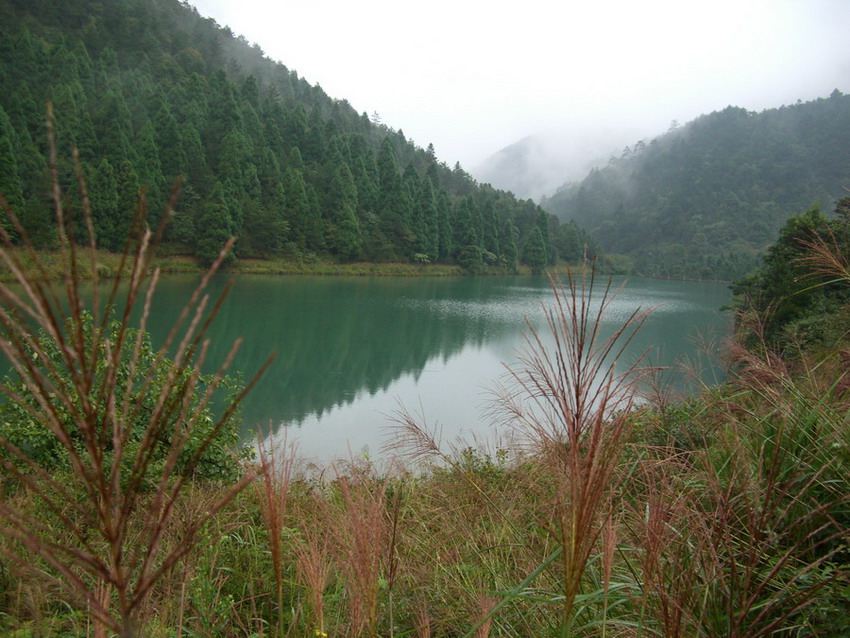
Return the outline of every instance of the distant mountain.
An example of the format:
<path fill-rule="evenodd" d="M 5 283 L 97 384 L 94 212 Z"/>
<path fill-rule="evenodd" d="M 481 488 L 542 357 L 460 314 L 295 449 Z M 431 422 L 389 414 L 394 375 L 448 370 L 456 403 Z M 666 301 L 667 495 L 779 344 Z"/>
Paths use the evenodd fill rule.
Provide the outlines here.
<path fill-rule="evenodd" d="M 565 183 L 579 180 L 585 177 L 592 168 L 604 165 L 612 154 L 618 154 L 624 145 L 635 138 L 636 132 L 609 128 L 603 131 L 578 130 L 541 133 L 528 136 L 502 149 L 485 160 L 469 172 L 480 182 L 491 184 L 497 188 L 513 192 L 518 198 L 538 200 L 552 194 Z"/>
<path fill-rule="evenodd" d="M 62 181 L 73 190 L 72 148 L 78 148 L 92 200 L 94 226 L 100 246 L 114 250 L 122 247 L 140 189 L 146 187 L 154 224 L 177 175 L 185 176 L 183 191 L 165 241 L 172 250 L 211 260 L 229 236 L 237 235 L 236 255 L 244 257 L 458 263 L 472 272 L 486 269 L 511 270 L 521 261 L 538 270 L 558 259 L 578 260 L 587 237 L 573 224 L 561 225 L 540 207 L 493 188 L 480 186 L 457 164 L 453 169 L 437 159 L 434 149 L 417 146 L 400 131 L 374 122 L 343 99 L 334 99 L 289 68 L 266 57 L 260 48 L 200 14 L 184 0 L 0 0 L 0 191 L 19 213 L 36 244 L 48 247 L 57 242 L 46 196 L 45 102 L 55 104 Z"/>
<path fill-rule="evenodd" d="M 621 269 L 653 276 L 693 277 L 732 279 L 752 269 L 787 218 L 817 204 L 829 212 L 850 184 L 850 97 L 836 90 L 830 97 L 755 113 L 734 106 L 700 117 L 649 142 L 639 142 L 603 168 L 595 169 L 580 183 L 565 186 L 541 204 L 564 220 L 572 220 L 586 228 Z"/>

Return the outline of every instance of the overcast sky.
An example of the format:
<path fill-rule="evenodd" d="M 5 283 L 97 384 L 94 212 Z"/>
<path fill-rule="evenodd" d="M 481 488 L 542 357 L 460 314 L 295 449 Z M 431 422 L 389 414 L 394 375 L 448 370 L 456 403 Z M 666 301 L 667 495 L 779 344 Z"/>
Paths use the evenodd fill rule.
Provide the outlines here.
<path fill-rule="evenodd" d="M 681 123 L 730 104 L 756 110 L 827 96 L 834 88 L 850 93 L 850 0 L 715 0 L 706 3 L 675 0 L 523 0 L 508 3 L 491 0 L 190 0 L 200 13 L 226 25 L 335 98 L 348 100 L 358 112 L 378 113 L 385 124 L 401 130 L 421 147 L 433 142 L 439 159 L 471 169 L 491 154 L 527 135 L 543 132 L 609 128 L 633 130 L 641 137 L 663 133 L 674 118 Z"/>

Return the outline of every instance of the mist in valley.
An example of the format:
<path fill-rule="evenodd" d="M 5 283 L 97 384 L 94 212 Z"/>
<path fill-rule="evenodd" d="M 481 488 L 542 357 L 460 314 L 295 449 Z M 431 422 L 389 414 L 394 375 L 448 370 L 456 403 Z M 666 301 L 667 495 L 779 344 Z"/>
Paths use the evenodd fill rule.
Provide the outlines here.
<path fill-rule="evenodd" d="M 644 132 L 637 128 L 617 128 L 551 130 L 530 135 L 498 151 L 470 170 L 471 175 L 482 183 L 490 183 L 495 187 L 513 192 L 518 197 L 539 202 L 567 183 L 581 181 L 592 168 L 606 165 L 612 157 L 619 157 L 625 147 L 634 144 Z"/>

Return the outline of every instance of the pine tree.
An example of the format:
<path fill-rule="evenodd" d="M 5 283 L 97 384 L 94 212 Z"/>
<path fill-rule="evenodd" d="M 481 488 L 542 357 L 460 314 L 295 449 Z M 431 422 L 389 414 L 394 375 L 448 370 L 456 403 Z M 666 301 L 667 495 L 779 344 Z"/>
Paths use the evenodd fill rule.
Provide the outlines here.
<path fill-rule="evenodd" d="M 167 198 L 165 180 L 162 171 L 159 151 L 155 139 L 155 132 L 152 123 L 148 120 L 139 132 L 134 144 L 138 158 L 135 163 L 137 174 L 142 185 L 146 190 L 146 196 L 149 206 L 151 226 L 156 226 Z"/>
<path fill-rule="evenodd" d="M 456 261 L 465 269 L 472 273 L 479 272 L 483 266 L 483 257 L 475 222 L 477 214 L 477 209 L 471 196 L 467 196 L 458 204 L 454 222 L 454 248 L 456 252 Z"/>
<path fill-rule="evenodd" d="M 214 167 L 218 167 L 224 139 L 241 124 L 241 119 L 237 102 L 234 93 L 234 88 L 223 71 L 219 70 L 212 79 L 208 92 L 208 100 L 209 112 L 203 134 L 204 146 L 207 151 L 207 158 Z"/>
<path fill-rule="evenodd" d="M 105 155 L 115 167 L 123 160 L 135 160 L 135 152 L 131 145 L 133 137 L 133 130 L 130 113 L 122 94 L 115 89 L 111 89 L 102 100 L 98 100 L 94 114 L 94 126 L 98 141 Z M 60 132 L 62 128 L 61 113 L 65 108 L 57 104 L 56 109 Z M 84 154 L 84 158 L 96 159 L 91 156 Z"/>
<path fill-rule="evenodd" d="M 548 262 L 547 251 L 543 235 L 538 226 L 535 226 L 532 231 L 523 251 L 522 261 L 526 264 L 531 267 L 533 273 L 536 274 L 542 273 Z"/>
<path fill-rule="evenodd" d="M 227 240 L 235 234 L 235 226 L 230 214 L 230 210 L 225 198 L 225 194 L 221 184 L 217 182 L 211 195 L 203 205 L 195 225 L 197 230 L 195 253 L 199 260 L 204 264 L 210 264 L 216 259 Z M 233 253 L 226 259 L 230 262 Z"/>
<path fill-rule="evenodd" d="M 311 213 L 305 181 L 301 169 L 291 167 L 286 170 L 284 181 L 284 191 L 286 195 L 285 218 L 289 226 L 292 239 L 300 250 L 305 250 L 308 246 L 308 238 L 312 239 L 313 234 L 312 230 Z"/>
<path fill-rule="evenodd" d="M 354 260 L 360 255 L 362 241 L 359 223 L 355 213 L 357 205 L 357 192 L 350 169 L 345 163 L 339 162 L 331 184 L 329 203 L 330 211 L 326 236 L 327 246 L 329 250 L 343 260 Z"/>
<path fill-rule="evenodd" d="M 164 98 L 160 94 L 159 105 L 154 116 L 155 139 L 159 152 L 159 156 L 161 163 L 161 171 L 165 179 L 170 182 L 176 179 L 179 175 L 188 173 L 189 163 L 183 141 L 183 134 L 176 119 Z"/>
<path fill-rule="evenodd" d="M 439 255 L 439 225 L 435 195 L 430 180 L 426 179 L 421 181 L 417 199 L 415 220 L 416 246 L 416 252 L 427 256 L 429 261 L 436 262 Z"/>
<path fill-rule="evenodd" d="M 0 192 L 12 209 L 18 211 L 22 208 L 24 202 L 23 191 L 15 151 L 15 136 L 9 119 L 5 111 L 0 108 Z"/>
<path fill-rule="evenodd" d="M 450 213 L 451 205 L 449 201 L 448 195 L 445 190 L 439 189 L 436 202 L 437 208 L 438 244 L 438 261 L 445 262 L 453 255 L 454 251 L 453 232 L 450 217 Z"/>
<path fill-rule="evenodd" d="M 502 223 L 500 243 L 501 249 L 501 256 L 506 266 L 511 270 L 515 270 L 517 266 L 518 256 L 518 251 L 516 242 L 517 232 L 516 228 L 509 219 L 505 219 Z"/>
<path fill-rule="evenodd" d="M 140 187 L 139 178 L 131 161 L 125 159 L 120 161 L 115 169 L 115 176 L 117 200 L 116 208 L 114 212 L 112 236 L 113 240 L 110 248 L 118 250 L 123 246 L 123 241 L 129 236 L 131 224 L 136 212 L 140 193 Z"/>
<path fill-rule="evenodd" d="M 119 205 L 118 188 L 114 170 L 108 159 L 104 158 L 96 167 L 89 165 L 86 171 L 88 189 L 90 197 L 94 229 L 98 245 L 112 251 L 120 251 L 127 236 L 121 236 L 116 233 L 116 221 L 119 217 Z"/>

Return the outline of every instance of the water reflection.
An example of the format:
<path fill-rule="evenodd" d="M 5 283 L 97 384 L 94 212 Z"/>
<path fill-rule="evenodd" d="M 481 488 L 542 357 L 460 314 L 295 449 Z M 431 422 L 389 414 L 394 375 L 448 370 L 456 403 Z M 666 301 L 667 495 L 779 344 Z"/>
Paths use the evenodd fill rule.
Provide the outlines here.
<path fill-rule="evenodd" d="M 222 361 L 235 338 L 244 337 L 242 348 L 232 367 L 250 376 L 273 351 L 278 357 L 247 399 L 243 411 L 246 437 L 257 428 L 295 431 L 305 454 L 325 459 L 370 448 L 373 454 L 380 445 L 387 415 L 401 403 L 445 427 L 448 438 L 463 431 L 484 432 L 488 424 L 482 413 L 487 401 L 486 389 L 503 371 L 502 362 L 511 363 L 522 344 L 526 317 L 537 327 L 542 327 L 541 304 L 553 300 L 546 277 L 438 278 L 359 278 L 239 276 L 211 329 L 211 362 Z M 726 334 L 730 319 L 717 310 L 729 301 L 726 287 L 718 285 L 631 279 L 606 314 L 606 330 L 612 330 L 638 307 L 657 308 L 630 348 L 629 357 L 652 347 L 653 362 L 668 365 L 683 357 L 695 358 L 697 332 Z M 157 292 L 150 328 L 155 344 L 161 342 L 199 280 L 195 276 L 164 277 Z M 222 290 L 229 278 L 221 275 L 210 284 L 213 296 Z"/>

